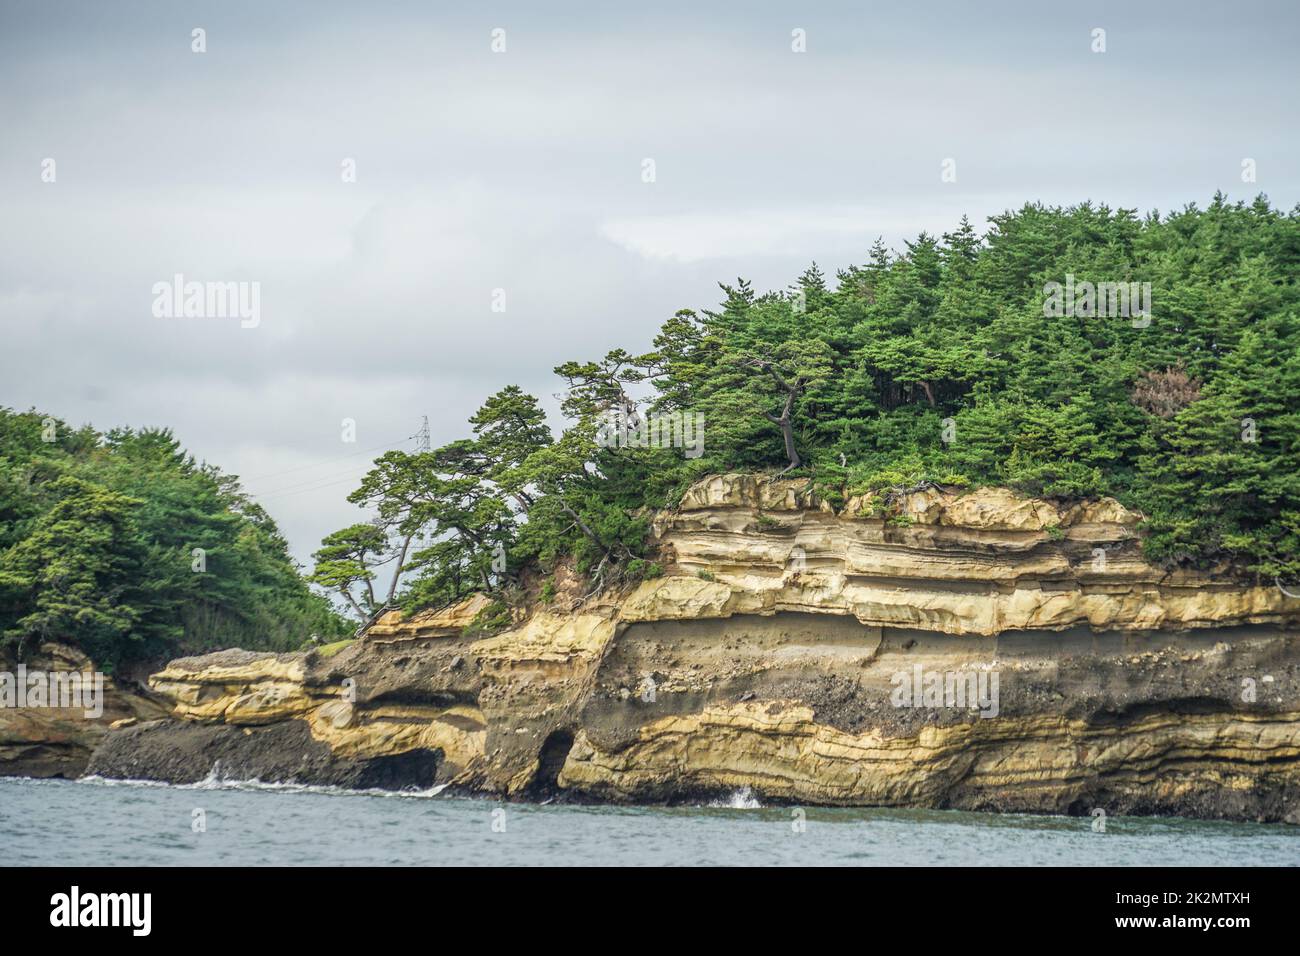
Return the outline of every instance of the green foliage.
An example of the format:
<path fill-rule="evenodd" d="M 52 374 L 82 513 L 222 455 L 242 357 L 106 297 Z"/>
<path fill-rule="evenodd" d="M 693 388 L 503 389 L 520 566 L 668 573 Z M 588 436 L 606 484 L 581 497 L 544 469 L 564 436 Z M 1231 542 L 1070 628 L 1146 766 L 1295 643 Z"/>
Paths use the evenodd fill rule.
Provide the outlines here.
<path fill-rule="evenodd" d="M 1297 534 L 1300 511 L 1300 404 L 1300 321 L 1291 313 L 1264 318 L 1240 334 L 1238 348 L 1224 359 L 1222 373 L 1211 378 L 1201 398 L 1154 430 L 1138 463 L 1143 480 L 1136 497 L 1149 509 L 1149 550 L 1154 556 L 1172 560 L 1189 555 L 1203 565 L 1226 558 L 1242 560 L 1260 575 L 1294 577 L 1300 573 L 1300 539 Z"/>
<path fill-rule="evenodd" d="M 491 396 L 471 420 L 473 435 L 415 462 L 406 489 L 369 495 L 391 540 L 379 551 L 404 570 L 400 600 L 407 608 L 447 602 L 477 589 L 503 595 L 527 567 L 549 568 L 564 557 L 596 587 L 645 576 L 649 518 L 704 474 L 743 471 L 797 474 L 834 504 L 874 491 L 874 512 L 904 524 L 889 508 L 899 491 L 929 486 L 1007 485 L 1026 494 L 1074 498 L 1108 494 L 1149 513 L 1147 554 L 1171 562 L 1230 566 L 1262 576 L 1300 574 L 1300 304 L 1295 278 L 1300 259 L 1300 208 L 1280 214 L 1264 198 L 1232 204 L 1218 194 L 1206 210 L 1191 206 L 1165 216 L 1086 203 L 1068 208 L 1031 205 L 993 217 L 983 237 L 966 219 L 940 238 L 923 234 L 896 253 L 876 242 L 864 263 L 842 269 L 831 284 L 814 264 L 786 290 L 758 294 L 743 278 L 724 285 L 717 310 L 681 310 L 665 322 L 645 355 L 614 349 L 598 360 L 565 362 L 555 369 L 565 387 L 562 428 L 553 434 L 536 399 L 512 385 Z M 1150 321 L 1049 310 L 1047 283 L 1150 283 Z M 702 450 L 623 440 L 646 415 L 702 415 Z M 362 589 L 370 559 L 340 558 L 327 538 L 315 579 Z M 398 541 L 419 526 L 435 541 L 410 561 Z"/>
<path fill-rule="evenodd" d="M 895 464 L 878 468 L 850 468 L 844 480 L 850 495 L 860 495 L 883 491 L 907 490 L 928 485 L 936 485 L 945 483 L 942 479 L 957 477 L 956 481 L 946 483 L 961 483 L 966 479 L 941 472 L 942 463 L 937 466 L 927 464 L 919 454 L 913 453 L 901 457 Z"/>
<path fill-rule="evenodd" d="M 512 615 L 509 607 L 504 601 L 496 600 L 484 607 L 477 613 L 472 621 L 462 629 L 462 636 L 472 638 L 490 635 L 509 626 L 512 621 Z"/>
<path fill-rule="evenodd" d="M 0 640 L 20 654 L 42 641 L 77 644 L 101 667 L 112 669 L 127 663 L 232 646 L 274 649 L 294 649 L 310 634 L 339 635 L 346 626 L 324 599 L 311 593 L 289 556 L 286 544 L 266 512 L 242 494 L 235 479 L 186 455 L 169 431 L 116 429 L 102 435 L 87 427 L 78 430 L 33 411 L 20 413 L 0 407 Z"/>
<path fill-rule="evenodd" d="M 630 580 L 648 580 L 663 577 L 663 567 L 658 563 L 636 558 L 629 560 L 626 571 L 626 577 Z"/>

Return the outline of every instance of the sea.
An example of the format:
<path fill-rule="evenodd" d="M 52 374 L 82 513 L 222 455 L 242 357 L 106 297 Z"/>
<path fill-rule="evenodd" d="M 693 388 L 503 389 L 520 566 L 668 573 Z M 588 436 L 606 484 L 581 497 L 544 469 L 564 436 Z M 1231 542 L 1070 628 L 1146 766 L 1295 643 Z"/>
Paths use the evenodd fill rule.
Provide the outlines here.
<path fill-rule="evenodd" d="M 1300 826 L 1139 817 L 1076 817 L 921 810 L 768 806 L 746 790 L 700 805 L 662 807 L 501 802 L 434 791 L 384 792 L 222 780 L 215 778 L 184 786 L 90 778 L 72 781 L 0 777 L 0 860 L 4 865 L 309 866 L 386 865 L 811 866 L 1240 866 L 1300 864 Z"/>

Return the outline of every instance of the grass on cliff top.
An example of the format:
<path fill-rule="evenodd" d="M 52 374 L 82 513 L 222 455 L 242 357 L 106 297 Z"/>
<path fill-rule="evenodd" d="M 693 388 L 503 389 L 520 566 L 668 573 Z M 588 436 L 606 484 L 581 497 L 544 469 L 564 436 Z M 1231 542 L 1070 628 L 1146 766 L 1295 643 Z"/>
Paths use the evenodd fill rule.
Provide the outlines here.
<path fill-rule="evenodd" d="M 317 650 L 321 657 L 328 658 L 333 657 L 347 647 L 355 643 L 356 638 L 349 638 L 320 646 Z"/>

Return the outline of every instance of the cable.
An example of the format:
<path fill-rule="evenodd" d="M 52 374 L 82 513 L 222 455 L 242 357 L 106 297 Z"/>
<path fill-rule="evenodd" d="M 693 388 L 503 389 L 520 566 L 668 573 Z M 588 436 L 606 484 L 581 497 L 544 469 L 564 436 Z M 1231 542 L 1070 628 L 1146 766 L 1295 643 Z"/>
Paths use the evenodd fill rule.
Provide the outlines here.
<path fill-rule="evenodd" d="M 239 476 L 241 482 L 259 480 L 266 478 L 278 476 L 316 467 L 370 452 L 394 447 L 402 441 L 407 441 L 416 436 L 409 436 L 405 439 L 395 440 L 370 448 L 358 450 L 344 455 L 322 460 L 318 462 L 270 473 L 252 476 Z"/>
<path fill-rule="evenodd" d="M 283 489 L 266 495 L 255 494 L 249 493 L 249 497 L 254 498 L 261 502 L 273 500 L 293 495 L 309 493 L 342 484 L 357 482 L 361 476 L 349 476 L 331 480 L 318 485 L 287 490 Z"/>
<path fill-rule="evenodd" d="M 261 501 L 270 501 L 293 494 L 308 493 L 346 483 L 357 481 L 361 477 L 350 473 L 336 478 L 328 476 L 317 476 L 274 489 L 264 494 L 256 494 L 246 490 L 246 494 Z M 419 440 L 423 438 L 427 443 L 427 434 L 422 427 L 421 432 L 403 439 L 349 453 L 344 455 L 314 463 L 246 479 L 239 477 L 241 486 L 247 481 L 277 476 L 316 467 L 380 450 L 392 450 L 403 441 Z"/>
<path fill-rule="evenodd" d="M 331 484 L 347 480 L 358 480 L 361 476 L 357 473 L 359 469 L 368 468 L 366 464 L 359 462 L 345 472 L 336 472 L 330 475 L 322 475 L 296 482 L 276 488 L 270 489 L 263 493 L 269 497 L 277 497 L 284 493 L 289 493 L 301 489 L 306 489 L 320 482 Z"/>

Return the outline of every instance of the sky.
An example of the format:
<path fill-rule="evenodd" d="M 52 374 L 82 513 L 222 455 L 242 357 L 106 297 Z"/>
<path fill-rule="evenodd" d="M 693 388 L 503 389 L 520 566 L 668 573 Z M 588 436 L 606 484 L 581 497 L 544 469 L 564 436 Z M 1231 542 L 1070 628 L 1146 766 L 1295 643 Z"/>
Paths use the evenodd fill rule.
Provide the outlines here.
<path fill-rule="evenodd" d="M 433 445 L 468 435 L 467 419 L 489 394 L 512 382 L 556 405 L 555 364 L 648 348 L 660 324 L 679 309 L 716 306 L 719 282 L 745 277 L 759 290 L 786 287 L 814 260 L 826 274 L 862 260 L 878 236 L 895 249 L 923 230 L 936 234 L 1033 201 L 1066 205 L 1086 200 L 1147 212 L 1207 203 L 1217 190 L 1248 201 L 1261 191 L 1284 210 L 1300 201 L 1297 105 L 1300 5 L 1292 2 L 556 4 L 88 2 L 0 0 L 0 405 L 52 413 L 75 425 L 169 426 L 196 456 L 242 477 L 305 563 L 323 535 L 361 517 L 345 499 L 374 455 L 406 447 L 427 415 Z M 158 285 L 182 281 L 258 284 L 258 317 L 160 315 Z M 1243 182 L 1243 160 L 1253 160 L 1255 182 Z"/>

